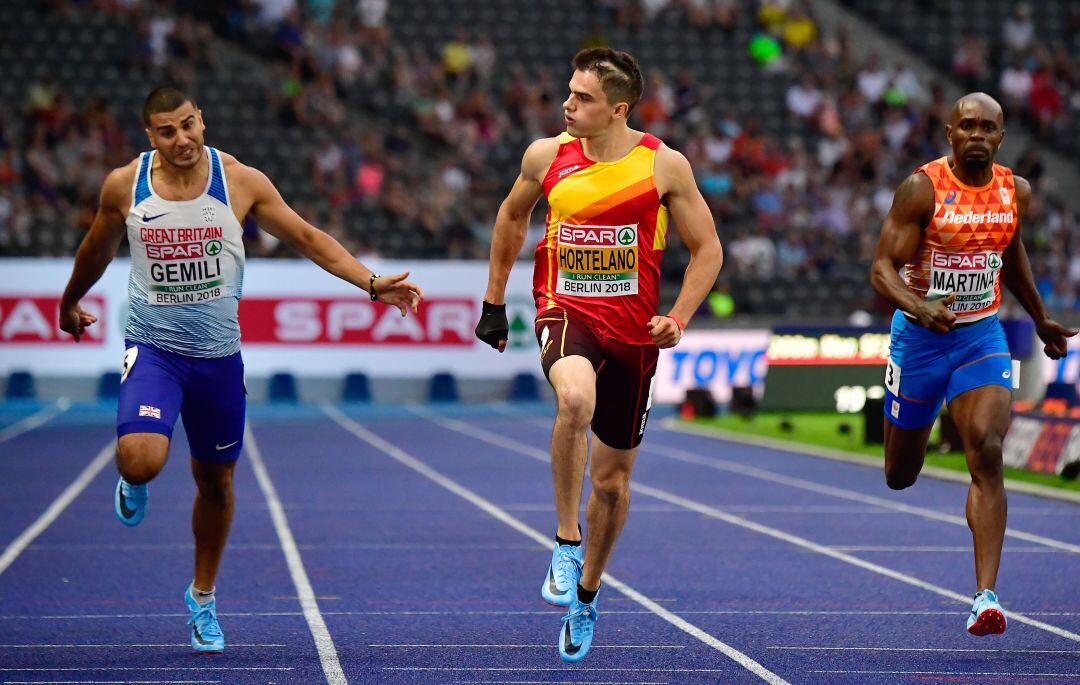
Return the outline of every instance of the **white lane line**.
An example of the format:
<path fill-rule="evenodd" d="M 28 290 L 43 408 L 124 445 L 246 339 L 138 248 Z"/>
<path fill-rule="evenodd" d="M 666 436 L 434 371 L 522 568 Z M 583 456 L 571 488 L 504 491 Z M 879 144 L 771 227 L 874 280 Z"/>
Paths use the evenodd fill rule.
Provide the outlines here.
<path fill-rule="evenodd" d="M 333 406 L 323 404 L 322 409 L 340 426 L 360 439 L 474 505 L 505 524 L 535 541 L 543 550 L 551 546 L 549 537 L 528 526 L 493 503 L 435 470 L 426 464 L 348 418 Z M 776 685 L 788 685 L 786 681 L 746 655 L 678 616 L 606 572 L 602 577 L 606 584 L 676 627 L 718 651 L 767 682 Z"/>
<path fill-rule="evenodd" d="M 968 596 L 933 584 L 904 573 L 853 556 L 778 529 L 731 514 L 714 507 L 638 482 L 631 481 L 631 489 L 643 494 L 699 513 L 791 544 L 844 562 L 968 605 L 972 601 Z M 439 416 L 425 410 L 416 410 L 420 415 L 435 423 L 453 431 L 502 447 L 545 463 L 549 461 L 547 453 L 534 447 L 464 422 Z M 1010 610 L 1007 615 L 1012 620 L 1032 626 L 1073 641 L 1080 642 L 1080 635 Z"/>
<path fill-rule="evenodd" d="M 768 448 L 782 451 L 800 456 L 807 456 L 860 465 L 880 470 L 883 463 L 881 458 L 858 453 L 754 435 L 684 423 L 676 419 L 670 418 L 659 422 L 659 428 L 671 432 L 695 435 L 717 441 L 722 441 Z M 1005 478 L 1006 490 L 1071 503 L 1080 503 L 1080 492 Z M 939 467 L 925 466 L 920 474 L 938 479 L 966 484 L 970 482 L 969 474 Z"/>
<path fill-rule="evenodd" d="M 1076 650 L 1059 650 L 1037 649 L 1007 648 L 936 648 L 902 647 L 839 646 L 835 647 L 827 646 L 770 646 L 766 649 L 789 651 L 862 651 L 875 652 L 879 651 L 888 652 L 940 652 L 945 653 L 962 652 L 995 653 L 1044 654 L 1062 654 L 1077 655 Z"/>
<path fill-rule="evenodd" d="M 680 504 L 693 511 L 766 535 L 847 563 L 901 582 L 968 605 L 972 601 L 968 596 L 919 579 L 915 577 L 830 548 L 781 530 L 726 513 L 718 509 L 663 490 L 639 483 L 631 484 L 631 488 L 649 496 L 676 504 Z M 1033 619 L 1017 612 L 1009 611 L 1007 616 L 1012 620 L 1032 626 L 1076 642 L 1080 642 L 1080 635 L 1047 623 Z"/>
<path fill-rule="evenodd" d="M 75 672 L 98 671 L 206 671 L 208 666 L 186 667 L 175 666 L 163 667 L 136 667 L 102 666 L 98 667 L 90 666 L 80 667 L 0 667 L 0 672 Z M 218 666 L 214 665 L 213 670 L 220 671 L 292 671 L 293 667 L 266 667 L 252 666 L 248 667 L 230 666 Z"/>
<path fill-rule="evenodd" d="M 957 611 L 899 610 L 690 610 L 681 609 L 678 614 L 711 615 L 854 616 L 955 616 Z M 384 616 L 388 617 L 449 616 L 474 615 L 482 616 L 495 615 L 525 615 L 551 616 L 551 612 L 543 610 L 452 610 L 387 610 L 323 611 L 323 616 Z M 47 620 L 151 619 L 188 617 L 190 614 L 174 613 L 149 614 L 97 614 L 75 615 L 12 615 L 0 616 L 0 620 L 9 620 L 33 622 Z M 222 612 L 220 616 L 228 618 L 302 616 L 302 611 L 290 612 Z M 1037 609 L 1021 612 L 1027 615 L 1065 617 L 1080 617 L 1080 612 L 1042 611 Z M 607 609 L 604 614 L 652 614 L 647 610 L 627 610 Z"/>
<path fill-rule="evenodd" d="M 724 669 L 690 668 L 650 668 L 586 667 L 579 666 L 575 667 L 431 667 L 405 666 L 395 667 L 391 666 L 381 668 L 386 671 L 450 672 L 452 671 L 461 672 L 559 672 L 564 671 L 579 672 L 637 672 L 660 673 L 722 673 L 729 672 Z"/>
<path fill-rule="evenodd" d="M 972 554 L 972 546 L 899 546 L 877 545 L 829 545 L 830 548 L 838 551 L 855 552 L 874 552 L 959 553 Z M 1005 547 L 1002 551 L 1006 553 L 1025 553 L 1058 554 L 1065 553 L 1060 550 L 1041 546 L 1037 547 Z"/>
<path fill-rule="evenodd" d="M 824 484 L 718 458 L 701 456 L 685 450 L 661 445 L 647 445 L 642 447 L 642 451 L 655 454 L 683 462 L 734 473 L 791 487 L 875 506 L 967 528 L 967 518 L 914 505 L 910 505 L 844 488 Z M 1011 528 L 1006 529 L 1005 536 L 1046 546 L 1080 555 L 1079 545 Z"/>
<path fill-rule="evenodd" d="M 0 444 L 17 436 L 30 431 L 46 423 L 53 418 L 66 411 L 71 405 L 69 398 L 61 398 L 54 403 L 47 406 L 33 414 L 0 430 Z"/>
<path fill-rule="evenodd" d="M 179 642 L 171 644 L 134 644 L 125 642 L 121 644 L 83 644 L 79 645 L 71 644 L 60 644 L 44 645 L 40 644 L 18 645 L 0 645 L 0 649 L 98 649 L 104 647 L 114 648 L 119 647 L 166 647 L 171 649 L 175 647 L 192 647 L 187 642 Z M 239 643 L 229 642 L 229 648 L 236 647 L 283 647 L 288 646 L 283 644 L 278 645 L 270 644 Z"/>
<path fill-rule="evenodd" d="M 973 677 L 1032 677 L 1045 678 L 1049 677 L 1080 678 L 1080 673 L 1029 673 L 1007 672 L 974 672 L 926 671 L 897 671 L 855 670 L 812 670 L 811 673 L 830 674 L 854 674 L 877 675 L 915 675 L 948 676 L 968 678 Z"/>
<path fill-rule="evenodd" d="M 34 539 L 47 529 L 113 458 L 115 441 L 110 441 L 91 461 L 37 519 L 6 547 L 0 557 L 0 574 L 4 573 Z"/>
<path fill-rule="evenodd" d="M 396 649 L 437 648 L 456 649 L 460 648 L 471 649 L 530 649 L 535 647 L 539 649 L 551 649 L 551 644 L 539 644 L 495 645 L 434 644 L 382 645 L 366 645 L 370 647 L 380 647 Z M 686 649 L 686 645 L 596 645 L 596 649 Z"/>
<path fill-rule="evenodd" d="M 245 445 L 260 488 L 267 502 L 268 508 L 285 557 L 304 617 L 313 636 L 325 677 L 330 685 L 347 685 L 334 643 L 319 608 L 318 603 L 281 502 L 264 463 L 252 430 L 249 423 L 245 428 Z"/>
<path fill-rule="evenodd" d="M 545 685 L 553 682 L 549 680 L 485 680 L 481 681 L 473 680 L 456 680 L 452 683 L 459 684 L 470 684 L 475 685 L 483 683 L 510 685 Z M 668 681 L 577 681 L 591 685 L 668 685 Z"/>

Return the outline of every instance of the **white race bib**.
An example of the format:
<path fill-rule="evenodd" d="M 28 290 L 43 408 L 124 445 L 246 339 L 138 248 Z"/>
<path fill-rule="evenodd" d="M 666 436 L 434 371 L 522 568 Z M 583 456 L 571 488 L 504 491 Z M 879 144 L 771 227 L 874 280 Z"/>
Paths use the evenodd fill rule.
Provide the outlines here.
<path fill-rule="evenodd" d="M 558 271 L 556 293 L 561 295 L 599 297 L 612 297 L 638 294 L 638 259 L 639 233 L 637 224 L 626 224 L 614 226 L 596 226 L 559 223 L 557 237 Z"/>
<path fill-rule="evenodd" d="M 986 308 L 994 302 L 998 276 L 1002 263 L 1000 254 L 992 251 L 965 253 L 940 252 L 935 250 L 931 256 L 931 279 L 926 298 L 928 300 L 940 299 L 951 293 L 956 292 L 956 299 L 949 309 L 958 314 L 978 311 Z"/>

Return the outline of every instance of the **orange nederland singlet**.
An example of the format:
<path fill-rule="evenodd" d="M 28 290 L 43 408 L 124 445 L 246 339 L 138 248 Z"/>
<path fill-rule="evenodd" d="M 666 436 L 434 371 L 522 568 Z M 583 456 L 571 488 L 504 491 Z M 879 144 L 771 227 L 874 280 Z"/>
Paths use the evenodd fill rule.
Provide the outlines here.
<path fill-rule="evenodd" d="M 1013 238 L 1018 222 L 1014 175 L 1009 168 L 994 163 L 991 182 L 976 188 L 964 184 L 956 178 L 945 156 L 917 168 L 931 180 L 935 193 L 934 217 L 925 229 L 917 258 L 905 266 L 905 280 L 908 286 L 922 297 L 933 300 L 955 291 L 957 298 L 950 308 L 956 315 L 958 322 L 973 322 L 997 313 L 1001 297 L 999 272 L 1002 264 L 1002 254 Z"/>
<path fill-rule="evenodd" d="M 533 293 L 538 312 L 558 307 L 603 337 L 630 344 L 653 344 L 645 325 L 657 312 L 659 297 L 659 270 L 668 224 L 668 209 L 662 204 L 654 179 L 654 160 L 661 141 L 647 133 L 625 157 L 613 162 L 594 162 L 585 156 L 580 140 L 565 132 L 559 136 L 559 150 L 542 183 L 549 206 L 545 234 L 536 248 Z"/>

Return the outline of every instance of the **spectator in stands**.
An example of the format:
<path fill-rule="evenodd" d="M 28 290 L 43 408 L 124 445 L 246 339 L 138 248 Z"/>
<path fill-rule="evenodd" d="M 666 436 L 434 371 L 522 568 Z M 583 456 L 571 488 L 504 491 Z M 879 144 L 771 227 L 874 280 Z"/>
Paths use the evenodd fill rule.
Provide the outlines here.
<path fill-rule="evenodd" d="M 1035 29 L 1031 17 L 1031 7 L 1026 3 L 1018 3 L 1015 7 L 1013 16 L 1005 20 L 1002 26 L 1002 39 L 1007 49 L 1013 54 L 1021 54 L 1028 50 L 1034 44 L 1035 36 Z"/>

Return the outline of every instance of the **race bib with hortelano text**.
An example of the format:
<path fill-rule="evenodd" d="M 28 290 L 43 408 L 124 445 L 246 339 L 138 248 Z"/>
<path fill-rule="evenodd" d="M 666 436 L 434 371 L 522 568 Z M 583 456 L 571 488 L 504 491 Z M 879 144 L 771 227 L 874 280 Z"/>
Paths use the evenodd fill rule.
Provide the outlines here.
<path fill-rule="evenodd" d="M 638 225 L 594 226 L 560 223 L 558 227 L 558 273 L 556 293 L 561 295 L 599 297 L 612 297 L 638 294 Z"/>
<path fill-rule="evenodd" d="M 170 305 L 199 303 L 221 298 L 227 294 L 221 256 L 223 249 L 223 230 L 219 227 L 187 228 L 157 228 L 143 227 L 139 234 L 146 246 L 148 283 L 148 303 L 155 305 Z"/>
<path fill-rule="evenodd" d="M 933 251 L 931 258 L 931 281 L 926 300 L 940 299 L 951 293 L 956 292 L 956 299 L 949 309 L 956 313 L 977 312 L 991 305 L 995 298 L 997 278 L 1002 264 L 1000 254 L 992 251 L 967 253 L 954 253 Z"/>

